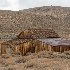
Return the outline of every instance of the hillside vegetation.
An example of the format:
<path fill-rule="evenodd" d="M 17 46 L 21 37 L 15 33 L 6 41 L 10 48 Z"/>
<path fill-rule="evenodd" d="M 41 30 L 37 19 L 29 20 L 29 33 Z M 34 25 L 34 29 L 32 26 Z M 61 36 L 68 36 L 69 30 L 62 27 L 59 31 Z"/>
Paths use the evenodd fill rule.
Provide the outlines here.
<path fill-rule="evenodd" d="M 57 7 L 53 6 L 43 6 L 45 7 L 40 7 L 27 9 L 18 11 L 12 11 L 0 10 L 0 38 L 13 38 L 17 36 L 15 35 L 17 35 L 25 29 L 36 28 L 41 28 L 46 29 L 44 28 L 49 29 L 47 28 L 51 29 L 54 29 L 59 35 L 60 36 L 65 38 L 69 38 L 70 34 L 69 36 L 70 32 L 70 8 L 66 7 L 62 7 L 56 6 Z"/>

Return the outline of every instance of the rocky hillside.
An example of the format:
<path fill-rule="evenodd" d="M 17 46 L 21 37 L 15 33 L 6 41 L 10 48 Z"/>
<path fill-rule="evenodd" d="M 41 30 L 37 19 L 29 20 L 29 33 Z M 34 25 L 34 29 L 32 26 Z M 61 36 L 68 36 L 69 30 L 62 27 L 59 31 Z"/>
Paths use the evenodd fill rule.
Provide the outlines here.
<path fill-rule="evenodd" d="M 43 6 L 45 7 L 40 7 L 28 9 L 17 11 L 12 11 L 0 10 L 0 38 L 13 38 L 17 36 L 15 35 L 17 35 L 25 29 L 36 28 L 41 28 L 46 29 L 44 28 L 48 29 L 46 28 L 53 29 L 62 37 L 69 38 L 70 34 L 70 8 L 68 7 L 62 7 L 56 6 L 58 7 L 52 6 Z"/>

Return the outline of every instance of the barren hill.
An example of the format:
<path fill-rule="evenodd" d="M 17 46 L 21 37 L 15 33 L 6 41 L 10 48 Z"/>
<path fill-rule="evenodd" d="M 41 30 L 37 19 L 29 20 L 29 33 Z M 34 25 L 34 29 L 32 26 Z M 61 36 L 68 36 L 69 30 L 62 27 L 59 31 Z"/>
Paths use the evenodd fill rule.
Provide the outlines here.
<path fill-rule="evenodd" d="M 53 29 L 62 37 L 69 38 L 70 34 L 70 8 L 69 7 L 65 7 L 53 6 L 45 6 L 43 7 L 39 7 L 28 9 L 17 11 L 12 11 L 0 10 L 0 38 L 13 38 L 17 36 L 15 35 L 17 35 L 25 29 L 34 28 L 41 28 L 46 29 L 44 28 L 49 29 L 47 28 L 52 29 Z"/>

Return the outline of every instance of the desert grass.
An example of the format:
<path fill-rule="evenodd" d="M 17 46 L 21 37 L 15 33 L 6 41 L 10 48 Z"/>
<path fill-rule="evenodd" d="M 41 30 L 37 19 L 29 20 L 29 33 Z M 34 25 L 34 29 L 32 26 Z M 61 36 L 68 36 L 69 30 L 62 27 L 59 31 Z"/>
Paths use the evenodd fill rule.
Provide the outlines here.
<path fill-rule="evenodd" d="M 41 52 L 35 53 L 30 53 L 30 52 L 26 54 L 28 55 L 24 56 L 17 56 L 20 54 L 14 54 L 15 56 L 14 58 L 13 56 L 9 54 L 10 55 L 5 54 L 1 56 L 0 54 L 0 70 L 70 70 L 70 51 L 67 51 L 63 53 L 56 52 L 42 51 Z"/>

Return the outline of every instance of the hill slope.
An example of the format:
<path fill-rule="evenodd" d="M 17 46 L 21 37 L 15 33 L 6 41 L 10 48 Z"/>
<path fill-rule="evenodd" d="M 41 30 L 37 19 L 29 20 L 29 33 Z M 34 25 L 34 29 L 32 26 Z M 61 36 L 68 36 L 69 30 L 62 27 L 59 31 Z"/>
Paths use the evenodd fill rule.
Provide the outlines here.
<path fill-rule="evenodd" d="M 46 29 L 44 28 L 48 29 L 46 28 L 55 29 L 53 30 L 57 31 L 58 34 L 62 37 L 68 38 L 70 34 L 70 8 L 65 7 L 61 7 L 57 6 L 58 7 L 52 6 L 43 6 L 45 7 L 40 7 L 23 10 L 17 11 L 2 11 L 1 9 L 0 14 L 0 38 L 12 38 L 17 36 L 15 35 L 17 35 L 22 31 L 25 29 L 34 28 L 41 28 Z"/>

